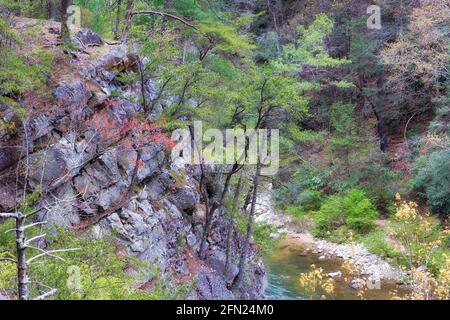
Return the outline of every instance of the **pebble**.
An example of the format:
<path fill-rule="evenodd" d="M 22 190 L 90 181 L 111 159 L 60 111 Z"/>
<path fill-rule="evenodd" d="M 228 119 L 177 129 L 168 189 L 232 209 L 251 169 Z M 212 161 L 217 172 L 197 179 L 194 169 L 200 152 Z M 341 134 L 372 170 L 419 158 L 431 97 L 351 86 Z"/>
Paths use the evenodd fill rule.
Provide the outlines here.
<path fill-rule="evenodd" d="M 328 276 L 331 278 L 341 278 L 342 276 L 342 272 L 340 271 L 336 271 L 338 272 L 332 272 L 328 273 Z"/>

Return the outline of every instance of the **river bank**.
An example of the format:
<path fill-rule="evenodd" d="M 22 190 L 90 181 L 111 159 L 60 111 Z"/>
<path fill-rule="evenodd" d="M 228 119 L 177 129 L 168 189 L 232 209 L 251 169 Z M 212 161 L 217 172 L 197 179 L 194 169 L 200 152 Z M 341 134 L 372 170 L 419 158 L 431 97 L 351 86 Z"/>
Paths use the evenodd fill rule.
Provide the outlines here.
<path fill-rule="evenodd" d="M 269 224 L 277 228 L 270 236 L 280 240 L 273 255 L 268 260 L 269 267 L 280 269 L 274 261 L 279 260 L 284 264 L 288 265 L 298 273 L 307 272 L 311 264 L 319 265 L 327 272 L 329 276 L 338 279 L 343 278 L 342 262 L 347 261 L 353 266 L 354 271 L 348 284 L 341 284 L 340 297 L 344 299 L 355 296 L 351 291 L 367 285 L 379 288 L 381 285 L 382 291 L 378 290 L 368 298 L 379 299 L 387 299 L 389 291 L 395 290 L 400 291 L 408 290 L 403 283 L 405 274 L 401 269 L 391 264 L 380 256 L 370 253 L 364 245 L 359 243 L 351 243 L 337 244 L 313 236 L 306 230 L 300 228 L 292 222 L 289 216 L 277 211 L 272 202 L 272 191 L 271 184 L 264 186 L 257 201 L 257 215 L 256 222 Z M 270 292 L 270 278 L 268 291 Z"/>
<path fill-rule="evenodd" d="M 331 295 L 327 295 L 327 299 L 342 300 L 357 300 L 362 298 L 358 295 L 360 291 L 352 287 L 353 275 L 348 274 L 342 267 L 343 259 L 329 256 L 325 259 L 321 259 L 322 255 L 311 252 L 305 253 L 303 247 L 294 239 L 282 239 L 277 244 L 276 248 L 264 258 L 266 267 L 268 286 L 265 292 L 266 299 L 287 300 L 321 299 L 324 292 L 318 290 L 312 294 L 308 292 L 300 285 L 299 278 L 301 274 L 310 271 L 313 263 L 317 268 L 321 268 L 329 277 L 333 277 L 334 281 L 334 290 Z M 363 292 L 363 298 L 367 300 L 387 300 L 392 298 L 392 293 L 395 291 L 397 296 L 402 296 L 409 292 L 408 287 L 404 285 L 400 285 L 392 280 L 383 280 L 377 286 L 377 283 Z"/>

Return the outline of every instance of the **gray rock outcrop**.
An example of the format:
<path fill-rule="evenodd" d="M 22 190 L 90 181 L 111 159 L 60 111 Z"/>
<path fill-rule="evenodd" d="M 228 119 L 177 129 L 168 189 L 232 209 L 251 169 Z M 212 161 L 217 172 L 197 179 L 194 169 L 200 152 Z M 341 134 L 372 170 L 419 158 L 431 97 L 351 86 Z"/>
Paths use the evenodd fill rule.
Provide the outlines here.
<path fill-rule="evenodd" d="M 81 72 L 82 78 L 60 83 L 53 92 L 53 105 L 47 110 L 33 115 L 27 125 L 27 143 L 25 147 L 18 145 L 27 152 L 19 153 L 11 137 L 6 136 L 0 137 L 0 171 L 6 177 L 0 183 L 0 208 L 13 208 L 15 204 L 15 170 L 17 165 L 27 164 L 29 169 L 24 180 L 29 190 L 39 190 L 42 195 L 35 207 L 42 208 L 39 217 L 51 224 L 75 228 L 88 224 L 93 227 L 88 230 L 93 237 L 100 237 L 107 234 L 113 235 L 118 243 L 122 244 L 128 253 L 138 257 L 159 270 L 165 277 L 170 287 L 189 283 L 196 284 L 189 297 L 193 299 L 233 299 L 237 298 L 258 299 L 263 298 L 264 266 L 252 246 L 247 285 L 239 291 L 232 292 L 227 287 L 237 274 L 237 262 L 241 236 L 235 231 L 233 249 L 235 253 L 229 273 L 224 276 L 226 226 L 228 221 L 221 216 L 213 220 L 213 230 L 208 240 L 208 258 L 204 261 L 199 259 L 197 253 L 203 232 L 205 217 L 195 177 L 198 173 L 195 168 L 175 171 L 166 155 L 168 150 L 165 144 L 154 137 L 155 133 L 147 128 L 143 137 L 136 137 L 129 133 L 133 118 L 142 108 L 138 102 L 122 97 L 111 97 L 111 91 L 121 84 L 113 82 L 117 74 L 126 70 L 132 71 L 137 58 L 127 53 L 123 46 L 111 50 Z M 102 45 L 99 39 L 89 32 L 83 31 L 78 35 L 84 44 Z M 175 176 L 184 176 L 181 182 Z M 120 88 L 125 93 L 128 88 Z"/>

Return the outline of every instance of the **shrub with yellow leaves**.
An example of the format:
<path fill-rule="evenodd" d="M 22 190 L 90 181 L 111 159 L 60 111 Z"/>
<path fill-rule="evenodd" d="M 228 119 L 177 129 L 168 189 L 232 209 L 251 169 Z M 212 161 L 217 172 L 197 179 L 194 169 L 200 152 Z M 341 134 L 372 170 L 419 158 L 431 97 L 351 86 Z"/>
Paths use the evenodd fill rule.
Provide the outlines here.
<path fill-rule="evenodd" d="M 312 300 L 314 296 L 318 291 L 324 291 L 327 295 L 331 295 L 335 289 L 335 283 L 333 279 L 328 277 L 322 268 L 317 268 L 313 263 L 311 266 L 311 271 L 304 273 L 300 275 L 299 280 L 300 285 L 310 297 Z M 325 295 L 321 295 L 321 299 L 325 299 L 326 297 Z"/>
<path fill-rule="evenodd" d="M 396 292 L 391 292 L 391 295 L 394 300 L 448 300 L 450 296 L 449 294 L 450 286 L 450 270 L 449 265 L 450 261 L 447 260 L 447 265 L 436 275 L 424 268 L 412 268 L 410 271 L 412 292 L 400 298 Z"/>
<path fill-rule="evenodd" d="M 397 209 L 391 234 L 402 248 L 402 253 L 408 264 L 408 270 L 412 292 L 401 298 L 394 292 L 392 294 L 393 299 L 419 300 L 442 299 L 449 299 L 450 285 L 450 259 L 444 252 L 445 249 L 443 244 L 448 236 L 450 230 L 443 230 L 435 220 L 428 214 L 419 214 L 417 203 L 411 202 L 401 201 L 400 195 L 396 195 Z"/>
<path fill-rule="evenodd" d="M 436 270 L 438 270 L 437 266 L 441 266 L 444 261 L 442 254 L 436 255 L 435 253 L 441 250 L 444 242 L 447 236 L 447 231 L 443 231 L 438 222 L 434 219 L 428 213 L 424 214 L 419 214 L 417 204 L 413 202 L 398 201 L 397 206 L 397 210 L 394 216 L 394 222 L 390 225 L 392 226 L 390 234 L 400 244 L 402 253 L 411 268 L 415 265 L 424 265 Z"/>

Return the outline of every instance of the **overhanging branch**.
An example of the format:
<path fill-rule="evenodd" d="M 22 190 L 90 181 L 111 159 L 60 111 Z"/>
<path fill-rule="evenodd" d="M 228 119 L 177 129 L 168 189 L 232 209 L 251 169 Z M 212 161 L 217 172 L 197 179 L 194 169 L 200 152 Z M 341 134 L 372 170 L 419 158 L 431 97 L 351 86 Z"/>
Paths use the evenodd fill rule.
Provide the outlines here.
<path fill-rule="evenodd" d="M 175 15 L 169 13 L 156 11 L 152 10 L 145 10 L 143 11 L 138 11 L 134 12 L 131 14 L 132 16 L 141 15 L 158 15 L 163 17 L 167 17 L 178 21 L 186 25 L 187 26 L 192 28 L 198 31 L 198 29 L 195 25 L 184 19 Z"/>

